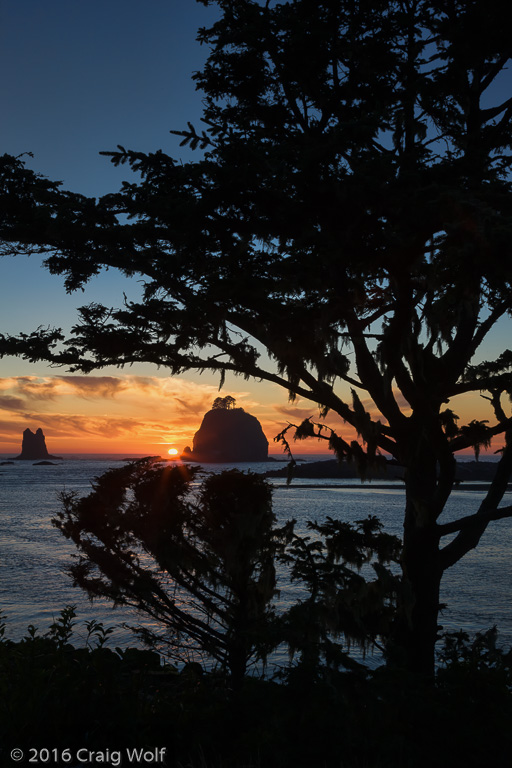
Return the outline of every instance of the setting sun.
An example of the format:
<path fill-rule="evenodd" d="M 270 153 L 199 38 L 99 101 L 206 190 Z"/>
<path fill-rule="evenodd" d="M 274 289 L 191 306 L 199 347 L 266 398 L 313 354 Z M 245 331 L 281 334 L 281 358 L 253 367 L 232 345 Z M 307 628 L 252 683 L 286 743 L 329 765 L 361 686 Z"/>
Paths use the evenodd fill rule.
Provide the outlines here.
<path fill-rule="evenodd" d="M 178 450 L 175 448 L 171 448 L 168 450 L 168 454 L 174 456 L 178 454 Z"/>

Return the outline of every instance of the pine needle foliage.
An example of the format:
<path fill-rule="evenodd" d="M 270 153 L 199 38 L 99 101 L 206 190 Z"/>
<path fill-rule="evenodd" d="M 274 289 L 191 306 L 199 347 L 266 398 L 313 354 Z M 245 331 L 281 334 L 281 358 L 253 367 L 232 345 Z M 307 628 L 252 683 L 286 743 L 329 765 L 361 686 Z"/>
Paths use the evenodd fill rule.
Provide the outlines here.
<path fill-rule="evenodd" d="M 74 582 L 94 597 L 107 598 L 117 604 L 131 606 L 155 622 L 138 633 L 151 644 L 165 647 L 170 657 L 181 660 L 203 658 L 218 663 L 238 684 L 244 676 L 248 662 L 265 658 L 270 649 L 268 639 L 274 615 L 271 604 L 276 592 L 275 555 L 284 547 L 288 533 L 275 527 L 270 486 L 258 476 L 233 470 L 208 477 L 198 486 L 195 480 L 196 469 L 182 465 L 165 465 L 154 459 L 144 459 L 110 470 L 95 481 L 91 493 L 83 498 L 74 492 L 61 494 L 63 509 L 52 522 L 78 547 L 79 557 L 69 570 Z"/>

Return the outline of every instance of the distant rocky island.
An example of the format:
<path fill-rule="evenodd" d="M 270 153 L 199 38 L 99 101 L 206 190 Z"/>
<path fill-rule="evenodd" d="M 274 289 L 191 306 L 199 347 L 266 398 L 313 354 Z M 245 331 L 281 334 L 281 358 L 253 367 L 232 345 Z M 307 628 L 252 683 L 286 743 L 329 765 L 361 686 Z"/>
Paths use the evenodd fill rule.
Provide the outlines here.
<path fill-rule="evenodd" d="M 192 450 L 187 446 L 183 452 L 182 459 L 209 463 L 258 462 L 268 461 L 268 441 L 257 418 L 236 406 L 236 400 L 230 396 L 222 398 L 216 398 L 210 411 L 205 414 L 200 427 L 194 436 Z"/>
<path fill-rule="evenodd" d="M 297 478 L 332 479 L 354 479 L 359 480 L 359 476 L 356 463 L 339 462 L 335 459 L 312 462 L 294 468 L 293 476 Z M 480 482 L 489 482 L 493 479 L 497 466 L 496 462 L 474 461 L 459 461 L 457 465 L 455 483 Z M 379 480 L 383 481 L 404 480 L 405 469 L 394 460 L 388 460 L 385 465 L 371 469 L 367 474 L 367 480 Z M 267 472 L 266 477 L 286 477 L 288 472 L 287 467 Z"/>
<path fill-rule="evenodd" d="M 336 459 L 329 459 L 312 462 L 309 462 L 293 468 L 293 477 L 300 478 L 317 478 L 360 479 L 356 462 L 345 462 L 341 463 Z M 393 461 L 389 461 L 383 465 L 377 466 L 368 470 L 367 475 L 367 479 L 391 480 L 403 479 L 404 473 L 404 468 Z M 288 473 L 288 468 L 284 467 L 280 469 L 269 471 L 265 474 L 269 477 L 287 477 Z"/>
<path fill-rule="evenodd" d="M 63 457 L 54 456 L 48 453 L 44 434 L 41 428 L 38 428 L 34 434 L 28 427 L 23 433 L 21 454 L 13 459 L 18 460 L 61 460 Z"/>

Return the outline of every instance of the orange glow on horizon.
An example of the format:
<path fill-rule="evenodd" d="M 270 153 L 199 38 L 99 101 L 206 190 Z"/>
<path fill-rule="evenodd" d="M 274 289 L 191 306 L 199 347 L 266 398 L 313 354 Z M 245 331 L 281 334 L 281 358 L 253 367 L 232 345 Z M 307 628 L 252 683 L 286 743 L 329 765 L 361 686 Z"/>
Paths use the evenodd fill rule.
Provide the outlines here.
<path fill-rule="evenodd" d="M 218 386 L 176 377 L 135 376 L 13 376 L 0 378 L 0 454 L 14 456 L 20 454 L 23 431 L 28 428 L 35 432 L 39 427 L 44 431 L 48 452 L 53 455 L 76 454 L 113 454 L 127 456 L 154 456 L 163 453 L 170 458 L 178 459 L 185 447 L 193 444 L 193 437 L 218 393 Z M 307 418 L 318 419 L 316 405 L 300 398 L 293 404 L 283 404 L 283 392 L 263 387 L 241 392 L 233 388 L 231 392 L 240 407 L 258 418 L 269 443 L 269 455 L 286 459 L 282 444 L 274 442 L 274 437 L 289 423 L 297 425 Z M 487 402 L 474 395 L 461 395 L 448 405 L 461 417 L 458 425 L 468 423 L 473 419 L 494 419 Z M 312 438 L 294 442 L 292 430 L 288 433 L 293 456 L 316 455 L 320 458 L 334 456 L 328 450 L 326 441 Z M 355 439 L 355 433 L 332 411 L 324 422 L 346 440 Z M 482 461 L 503 444 L 503 438 L 497 437 L 488 453 L 482 450 Z M 368 400 L 362 403 L 374 419 L 380 415 L 373 403 Z"/>

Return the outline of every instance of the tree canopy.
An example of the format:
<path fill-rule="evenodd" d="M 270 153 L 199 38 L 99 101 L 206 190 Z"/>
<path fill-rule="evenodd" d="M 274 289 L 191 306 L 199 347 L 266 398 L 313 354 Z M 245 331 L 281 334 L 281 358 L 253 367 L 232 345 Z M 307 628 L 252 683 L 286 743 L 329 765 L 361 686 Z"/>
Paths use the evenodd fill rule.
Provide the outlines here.
<path fill-rule="evenodd" d="M 1 337 L 1 352 L 64 364 L 81 371 L 145 361 L 167 367 L 173 375 L 192 369 L 218 371 L 222 383 L 227 372 L 273 382 L 319 406 L 320 418 L 332 410 L 355 429 L 361 439 L 350 441 L 307 419 L 296 436 L 319 436 L 342 458 L 357 459 L 362 469 L 384 450 L 407 468 L 403 568 L 410 590 L 401 631 L 411 667 L 432 668 L 441 574 L 476 544 L 490 520 L 511 514 L 499 508 L 512 467 L 511 420 L 502 399 L 512 392 L 512 351 L 505 348 L 495 360 L 483 361 L 480 349 L 497 322 L 512 313 L 512 198 L 511 191 L 512 95 L 498 99 L 512 53 L 509 33 L 512 11 L 493 0 L 297 0 L 288 3 L 218 0 L 223 16 L 209 29 L 200 29 L 198 38 L 211 49 L 204 69 L 193 76 L 204 95 L 204 128 L 174 130 L 199 158 L 183 164 L 160 151 L 148 154 L 121 148 L 105 153 L 115 165 L 125 164 L 141 178 L 96 201 L 75 195 L 25 169 L 21 158 L 4 157 L 1 174 L 2 203 L 6 203 L 1 229 L 5 252 L 43 250 L 50 272 L 64 275 L 67 290 L 76 290 L 103 267 L 113 267 L 130 276 L 144 276 L 144 297 L 116 310 L 96 304 L 83 307 L 70 340 L 58 330 L 41 329 L 18 338 Z M 476 513 L 453 523 L 438 523 L 456 477 L 455 451 L 485 445 L 497 434 L 506 438 L 494 481 Z M 492 420 L 459 425 L 453 401 L 460 394 L 486 392 Z"/>
<path fill-rule="evenodd" d="M 231 410 L 235 408 L 236 404 L 236 399 L 229 395 L 223 397 L 217 397 L 214 401 L 212 405 L 212 410 Z"/>

